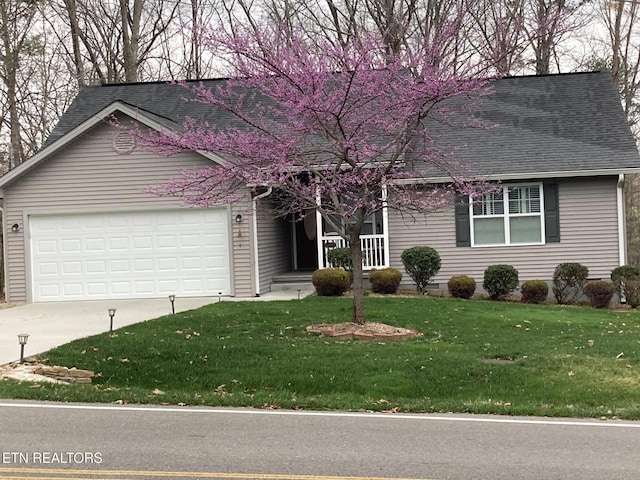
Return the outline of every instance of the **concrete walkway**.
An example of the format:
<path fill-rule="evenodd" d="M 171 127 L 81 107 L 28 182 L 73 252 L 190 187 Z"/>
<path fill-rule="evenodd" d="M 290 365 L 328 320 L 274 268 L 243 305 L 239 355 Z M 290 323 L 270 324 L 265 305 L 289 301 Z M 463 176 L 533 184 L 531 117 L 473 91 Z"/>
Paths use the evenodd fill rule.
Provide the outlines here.
<path fill-rule="evenodd" d="M 0 310 L 0 366 L 18 360 L 20 355 L 20 348 L 17 335 L 25 333 L 30 335 L 25 350 L 25 357 L 32 356 L 76 339 L 101 333 L 109 330 L 110 319 L 108 313 L 110 307 L 116 308 L 113 324 L 114 330 L 124 326 L 159 317 L 171 313 L 171 303 L 167 297 L 157 299 L 143 299 L 99 301 L 58 302 L 25 304 Z M 176 313 L 197 308 L 209 304 L 218 302 L 218 297 L 184 298 L 177 297 L 175 301 Z M 294 300 L 298 298 L 298 292 L 284 291 L 269 293 L 253 299 L 237 299 L 230 297 L 222 297 L 222 301 L 232 301 L 249 300 L 253 301 Z M 304 298 L 314 292 L 305 290 L 300 292 L 300 298 Z"/>

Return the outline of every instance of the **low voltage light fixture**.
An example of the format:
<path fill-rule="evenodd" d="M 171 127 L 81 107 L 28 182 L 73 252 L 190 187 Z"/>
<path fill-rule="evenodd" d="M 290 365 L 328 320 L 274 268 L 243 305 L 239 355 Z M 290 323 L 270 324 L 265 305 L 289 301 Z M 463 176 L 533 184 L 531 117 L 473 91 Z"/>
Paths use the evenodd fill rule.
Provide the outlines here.
<path fill-rule="evenodd" d="M 109 331 L 112 332 L 113 328 L 113 319 L 115 315 L 116 311 L 116 308 L 112 308 L 114 307 L 108 309 L 108 314 L 110 318 L 110 327 Z"/>
<path fill-rule="evenodd" d="M 29 335 L 27 334 L 18 334 L 18 339 L 20 346 L 20 364 L 24 363 L 24 348 L 27 342 Z"/>
<path fill-rule="evenodd" d="M 11 231 L 15 233 L 19 232 L 19 225 L 16 223 L 12 225 L 11 230 Z"/>
<path fill-rule="evenodd" d="M 242 215 L 241 214 L 237 214 L 235 217 L 235 222 L 237 223 L 241 223 L 243 219 Z"/>
<path fill-rule="evenodd" d="M 172 313 L 173 314 L 175 314 L 175 306 L 174 304 L 176 296 L 173 293 L 172 295 L 168 295 L 170 296 L 168 297 L 171 303 Z"/>

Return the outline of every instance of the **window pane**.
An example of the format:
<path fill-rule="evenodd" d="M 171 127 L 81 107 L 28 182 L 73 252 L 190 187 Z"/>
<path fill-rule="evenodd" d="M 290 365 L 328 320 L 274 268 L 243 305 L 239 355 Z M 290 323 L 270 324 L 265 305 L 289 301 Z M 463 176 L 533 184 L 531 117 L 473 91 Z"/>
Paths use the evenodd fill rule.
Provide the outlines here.
<path fill-rule="evenodd" d="M 475 245 L 504 244 L 505 242 L 504 229 L 504 222 L 502 218 L 476 218 L 474 221 L 474 241 Z"/>
<path fill-rule="evenodd" d="M 508 189 L 509 203 L 509 213 L 513 214 L 540 213 L 540 190 L 539 186 L 527 186 L 525 187 L 511 187 Z"/>
<path fill-rule="evenodd" d="M 473 208 L 473 212 L 474 216 L 493 215 L 502 215 L 504 211 L 503 195 L 499 193 L 484 194 L 480 199 L 474 201 Z"/>
<path fill-rule="evenodd" d="M 541 236 L 541 220 L 539 216 L 534 217 L 512 217 L 510 220 L 510 227 L 511 243 L 539 243 L 542 241 Z"/>

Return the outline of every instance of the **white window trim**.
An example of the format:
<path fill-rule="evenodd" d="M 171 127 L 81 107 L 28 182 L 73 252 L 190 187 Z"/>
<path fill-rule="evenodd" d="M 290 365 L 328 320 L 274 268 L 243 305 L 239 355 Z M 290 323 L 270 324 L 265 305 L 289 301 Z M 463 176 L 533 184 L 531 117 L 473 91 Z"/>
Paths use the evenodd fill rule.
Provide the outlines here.
<path fill-rule="evenodd" d="M 502 186 L 504 214 L 474 216 L 473 209 L 474 200 L 470 197 L 469 206 L 471 247 L 479 248 L 490 247 L 513 247 L 539 245 L 543 245 L 546 243 L 544 190 L 542 181 L 537 183 L 506 184 Z M 514 214 L 509 214 L 508 193 L 508 189 L 515 187 L 530 187 L 538 186 L 540 195 L 540 213 Z M 510 219 L 521 217 L 531 217 L 539 215 L 541 228 L 541 242 L 511 243 L 510 232 Z M 501 243 L 476 245 L 475 240 L 475 227 L 474 223 L 476 218 L 488 219 L 493 218 L 503 218 L 503 227 L 505 242 Z"/>

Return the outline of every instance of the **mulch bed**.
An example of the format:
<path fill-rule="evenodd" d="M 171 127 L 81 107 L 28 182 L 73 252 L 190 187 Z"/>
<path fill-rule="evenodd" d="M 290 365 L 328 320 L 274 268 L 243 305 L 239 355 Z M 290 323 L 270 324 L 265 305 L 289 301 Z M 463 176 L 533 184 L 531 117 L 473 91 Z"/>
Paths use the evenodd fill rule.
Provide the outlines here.
<path fill-rule="evenodd" d="M 423 334 L 417 331 L 375 322 L 367 322 L 361 325 L 349 322 L 334 324 L 317 324 L 306 327 L 306 331 L 310 333 L 316 333 L 324 336 L 351 339 L 369 339 L 378 340 L 401 339 L 421 337 Z"/>

